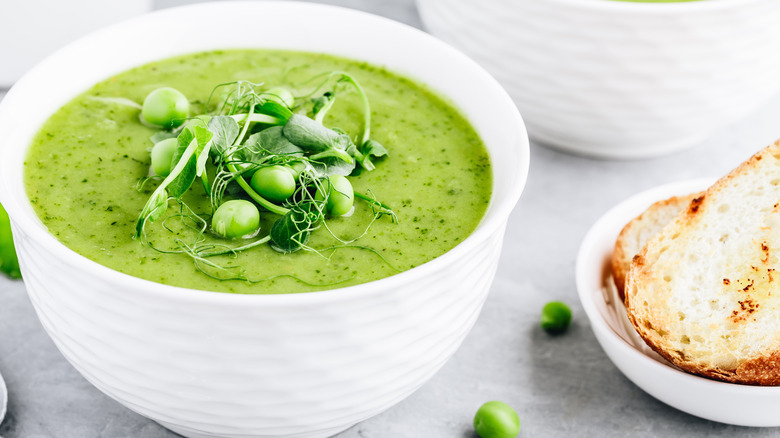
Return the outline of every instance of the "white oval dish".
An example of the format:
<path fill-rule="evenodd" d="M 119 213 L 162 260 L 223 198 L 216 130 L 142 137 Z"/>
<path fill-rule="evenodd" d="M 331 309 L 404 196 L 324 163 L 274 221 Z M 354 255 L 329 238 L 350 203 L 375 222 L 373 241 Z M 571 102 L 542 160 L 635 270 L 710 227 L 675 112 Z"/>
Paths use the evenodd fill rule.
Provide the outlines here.
<path fill-rule="evenodd" d="M 632 159 L 662 155 L 697 144 L 718 128 L 746 116 L 780 91 L 780 27 L 780 2 L 773 0 L 711 0 L 682 3 L 634 3 L 608 0 L 416 0 L 427 29 L 477 60 L 509 90 L 523 115 L 532 138 L 560 149 L 600 157 Z"/>
<path fill-rule="evenodd" d="M 0 105 L 0 201 L 9 213 L 26 288 L 43 326 L 68 361 L 96 387 L 129 408 L 187 437 L 289 437 L 310 438 L 331 436 L 398 403 L 426 382 L 458 348 L 479 314 L 495 273 L 507 220 L 523 189 L 528 169 L 529 145 L 522 119 L 509 96 L 491 76 L 470 59 L 424 32 L 377 16 L 342 8 L 293 2 L 225 2 L 163 10 L 104 29 L 63 48 L 33 69 L 10 90 Z M 22 169 L 27 147 L 43 122 L 65 102 L 111 75 L 154 60 L 210 49 L 247 47 L 270 48 L 323 52 L 367 61 L 419 80 L 452 101 L 473 124 L 493 157 L 494 193 L 485 217 L 473 234 L 445 255 L 409 271 L 379 281 L 331 291 L 288 295 L 238 295 L 190 290 L 157 284 L 115 272 L 74 253 L 51 236 L 36 216 L 24 192 Z M 257 17 L 274 17 L 255 27 Z M 288 31 L 294 20 L 296 32 Z"/>
<path fill-rule="evenodd" d="M 734 384 L 716 381 L 684 372 L 671 365 L 649 349 L 633 330 L 628 321 L 622 303 L 612 300 L 608 292 L 609 262 L 617 236 L 627 222 L 637 216 L 655 202 L 676 195 L 684 195 L 704 190 L 713 183 L 714 179 L 701 179 L 664 185 L 635 195 L 609 210 L 596 222 L 585 236 L 577 257 L 575 278 L 579 297 L 598 341 L 610 359 L 625 376 L 653 397 L 684 412 L 713 421 L 744 426 L 771 427 L 780 426 L 780 416 L 776 415 L 780 407 L 780 387 L 764 387 Z"/>

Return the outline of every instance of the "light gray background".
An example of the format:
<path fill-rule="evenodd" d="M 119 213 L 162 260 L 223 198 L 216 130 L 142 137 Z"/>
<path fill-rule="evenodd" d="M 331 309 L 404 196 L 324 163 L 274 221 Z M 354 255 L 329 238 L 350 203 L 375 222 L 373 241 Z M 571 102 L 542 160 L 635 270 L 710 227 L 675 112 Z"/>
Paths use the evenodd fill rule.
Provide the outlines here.
<path fill-rule="evenodd" d="M 780 429 L 755 429 L 721 425 L 684 414 L 653 399 L 624 378 L 600 349 L 577 298 L 574 281 L 574 258 L 582 238 L 593 222 L 611 206 L 639 191 L 667 182 L 722 174 L 780 135 L 780 96 L 742 122 L 723 127 L 696 147 L 675 155 L 652 160 L 625 162 L 595 160 L 565 154 L 531 144 L 531 171 L 522 199 L 510 218 L 500 266 L 489 297 L 477 324 L 458 352 L 428 384 L 399 405 L 340 434 L 339 438 L 425 437 L 430 438 L 474 438 L 471 423 L 475 410 L 485 401 L 496 399 L 509 403 L 518 411 L 522 424 L 521 437 L 595 436 L 600 437 L 642 437 L 695 436 L 763 437 L 780 436 Z M 26 295 L 23 283 L 0 278 L 0 369 L 8 384 L 10 399 L 8 415 L 0 427 L 2 437 L 47 437 L 70 438 L 97 437 L 176 437 L 157 424 L 131 412 L 93 388 L 66 362 L 43 331 Z M 324 2 L 369 11 L 421 28 L 421 22 L 412 0 L 333 0 Z M 572 306 L 575 321 L 566 336 L 550 337 L 538 328 L 540 308 L 549 300 L 563 300 Z M 190 2 L 185 0 L 158 0 L 155 5 L 159 9 Z"/>

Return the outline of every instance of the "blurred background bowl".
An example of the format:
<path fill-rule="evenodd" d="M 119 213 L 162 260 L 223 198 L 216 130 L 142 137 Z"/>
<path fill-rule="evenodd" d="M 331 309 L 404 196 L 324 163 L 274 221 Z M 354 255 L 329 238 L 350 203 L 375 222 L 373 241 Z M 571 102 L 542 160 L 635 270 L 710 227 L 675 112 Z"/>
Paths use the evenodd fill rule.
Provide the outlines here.
<path fill-rule="evenodd" d="M 661 155 L 697 144 L 719 127 L 746 116 L 780 91 L 780 0 L 706 0 L 682 3 L 637 3 L 604 0 L 416 0 L 424 23 L 430 32 L 462 50 L 480 63 L 509 90 L 524 117 L 531 137 L 546 145 L 581 154 L 609 158 L 640 158 Z"/>
<path fill-rule="evenodd" d="M 9 213 L 26 288 L 41 323 L 65 358 L 94 386 L 132 410 L 188 437 L 329 437 L 400 402 L 431 378 L 458 348 L 479 315 L 495 274 L 507 220 L 523 189 L 528 171 L 529 145 L 523 122 L 510 97 L 485 70 L 456 50 L 425 33 L 390 20 L 354 10 L 296 2 L 224 2 L 169 9 L 124 22 L 85 37 L 53 54 L 19 80 L 0 104 L 0 201 Z M 483 139 L 493 162 L 493 194 L 486 214 L 475 232 L 446 254 L 416 268 L 379 281 L 331 291 L 286 295 L 243 295 L 183 289 L 146 281 L 110 270 L 71 251 L 49 234 L 34 212 L 24 190 L 23 167 L 27 149 L 43 122 L 58 108 L 98 82 L 133 67 L 176 55 L 224 48 L 270 48 L 330 53 L 379 65 L 422 82 L 457 106 Z"/>

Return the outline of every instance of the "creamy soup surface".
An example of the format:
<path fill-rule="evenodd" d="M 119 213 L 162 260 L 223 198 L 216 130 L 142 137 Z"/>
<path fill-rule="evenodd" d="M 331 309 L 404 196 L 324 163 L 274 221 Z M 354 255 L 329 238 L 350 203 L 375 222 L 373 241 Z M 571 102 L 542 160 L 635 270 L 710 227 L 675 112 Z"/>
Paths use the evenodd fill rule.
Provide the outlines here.
<path fill-rule="evenodd" d="M 117 271 L 164 284 L 204 290 L 248 294 L 272 294 L 306 292 L 354 285 L 380 279 L 421 265 L 453 248 L 475 229 L 488 207 L 492 188 L 492 174 L 489 156 L 477 133 L 457 109 L 420 84 L 376 66 L 327 55 L 285 51 L 233 50 L 198 53 L 151 63 L 108 78 L 69 102 L 49 118 L 32 142 L 25 164 L 25 187 L 37 215 L 54 236 L 75 252 Z M 335 70 L 345 71 L 357 78 L 370 100 L 372 112 L 371 137 L 385 146 L 391 156 L 378 162 L 376 169 L 350 178 L 356 192 L 369 193 L 391 207 L 398 216 L 397 224 L 385 217 L 375 221 L 366 234 L 351 247 L 315 252 L 299 251 L 284 255 L 265 244 L 234 257 L 219 257 L 222 264 L 243 267 L 249 281 L 219 280 L 204 274 L 187 255 L 161 253 L 134 239 L 137 217 L 158 182 L 150 181 L 139 192 L 137 182 L 149 174 L 151 135 L 158 131 L 139 122 L 139 110 L 112 97 L 142 103 L 146 95 L 158 87 L 175 87 L 190 99 L 193 114 L 207 111 L 205 103 L 215 85 L 238 80 L 288 87 L 296 94 L 306 94 L 313 76 Z M 355 93 L 342 93 L 324 120 L 325 126 L 336 126 L 351 134 L 357 131 L 361 119 L 360 102 Z M 361 234 L 374 217 L 369 205 L 356 199 L 354 215 L 328 219 L 327 225 L 335 235 L 347 241 Z M 195 184 L 183 198 L 189 206 L 209 217 L 209 200 L 200 184 Z M 322 228 L 312 233 L 308 246 L 323 249 L 339 245 L 332 235 Z M 266 235 L 276 215 L 263 212 L 260 233 Z M 156 244 L 166 233 L 149 231 L 149 239 Z M 167 214 L 176 213 L 173 200 Z"/>

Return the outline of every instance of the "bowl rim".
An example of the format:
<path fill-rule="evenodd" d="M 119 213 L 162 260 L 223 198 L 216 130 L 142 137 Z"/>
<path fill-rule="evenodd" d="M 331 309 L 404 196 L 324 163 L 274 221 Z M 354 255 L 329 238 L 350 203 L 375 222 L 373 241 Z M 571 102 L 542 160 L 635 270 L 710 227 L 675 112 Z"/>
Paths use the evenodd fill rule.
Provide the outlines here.
<path fill-rule="evenodd" d="M 663 184 L 637 193 L 623 200 L 605 212 L 588 230 L 577 253 L 575 265 L 575 280 L 578 296 L 592 327 L 603 350 L 607 350 L 602 343 L 606 342 L 629 360 L 641 363 L 642 368 L 658 375 L 676 379 L 685 383 L 716 391 L 737 391 L 747 394 L 760 394 L 765 395 L 773 391 L 780 391 L 780 386 L 758 386 L 719 381 L 696 375 L 656 361 L 639 351 L 614 332 L 605 321 L 592 298 L 592 289 L 586 280 L 594 268 L 603 266 L 602 255 L 595 250 L 607 238 L 620 231 L 627 221 L 641 213 L 652 203 L 676 195 L 683 195 L 705 189 L 713 184 L 717 178 L 699 178 Z M 608 352 L 608 357 L 625 376 L 625 373 Z M 615 218 L 626 218 L 626 222 L 622 221 L 615 223 Z"/>
<path fill-rule="evenodd" d="M 483 88 L 491 88 L 504 106 L 498 109 L 515 119 L 514 130 L 518 149 L 514 183 L 503 198 L 496 199 L 495 179 L 488 209 L 475 230 L 460 243 L 445 253 L 419 266 L 381 279 L 346 287 L 308 292 L 280 294 L 245 294 L 200 290 L 162 284 L 119 272 L 91 260 L 70 249 L 45 230 L 35 213 L 28 215 L 17 200 L 22 199 L 30 206 L 26 193 L 17 195 L 6 193 L 11 190 L 0 190 L 0 200 L 8 213 L 14 226 L 22 228 L 29 238 L 74 266 L 80 268 L 109 283 L 119 281 L 135 289 L 137 295 L 146 294 L 211 303 L 235 302 L 308 306 L 320 302 L 341 302 L 384 292 L 413 281 L 415 277 L 421 279 L 453 261 L 460 255 L 470 251 L 502 227 L 517 203 L 527 180 L 530 156 L 530 145 L 524 122 L 512 99 L 499 83 L 481 66 L 461 52 L 429 34 L 404 23 L 370 13 L 344 7 L 296 1 L 274 1 L 257 2 L 230 1 L 201 3 L 158 10 L 111 25 L 90 33 L 66 45 L 45 58 L 18 80 L 0 103 L 0 115 L 14 100 L 17 90 L 25 86 L 30 76 L 40 71 L 45 71 L 61 52 L 71 51 L 122 26 L 137 26 L 148 20 L 175 17 L 182 12 L 207 11 L 212 8 L 221 9 L 255 7 L 278 11 L 309 9 L 313 15 L 319 10 L 341 15 L 349 20 L 371 20 L 391 29 L 393 33 L 405 33 L 418 40 L 424 40 L 443 56 L 454 59 L 470 69 L 472 74 L 479 78 Z M 446 99 L 450 98 L 434 85 L 412 77 Z M 0 187 L 10 187 L 7 176 L 0 172 Z M 500 161 L 491 155 L 493 165 Z"/>
<path fill-rule="evenodd" d="M 0 375 L 0 423 L 2 423 L 7 412 L 8 398 L 8 393 L 7 386 L 1 373 Z"/>
<path fill-rule="evenodd" d="M 681 2 L 664 2 L 660 3 L 641 1 L 611 0 L 542 0 L 551 3 L 555 3 L 581 9 L 588 9 L 598 11 L 608 11 L 625 13 L 630 14 L 665 14 L 685 12 L 714 11 L 742 7 L 751 4 L 764 2 L 768 3 L 774 0 L 692 0 Z"/>

